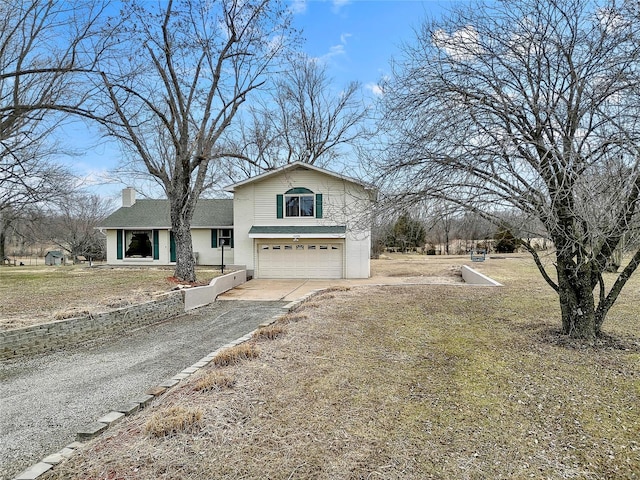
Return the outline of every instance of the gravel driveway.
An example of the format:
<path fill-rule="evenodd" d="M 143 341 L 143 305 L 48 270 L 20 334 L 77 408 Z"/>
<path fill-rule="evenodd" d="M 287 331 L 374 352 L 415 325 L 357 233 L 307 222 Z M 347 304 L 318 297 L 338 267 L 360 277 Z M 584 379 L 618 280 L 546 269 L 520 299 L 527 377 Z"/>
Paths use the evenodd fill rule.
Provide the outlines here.
<path fill-rule="evenodd" d="M 105 337 L 93 343 L 74 347 L 60 352 L 0 362 L 0 479 L 10 479 L 32 464 L 72 442 L 78 429 L 150 388 L 166 380 L 223 345 L 248 333 L 270 317 L 283 312 L 284 302 L 224 301 L 215 303 L 173 319 L 119 336 Z"/>

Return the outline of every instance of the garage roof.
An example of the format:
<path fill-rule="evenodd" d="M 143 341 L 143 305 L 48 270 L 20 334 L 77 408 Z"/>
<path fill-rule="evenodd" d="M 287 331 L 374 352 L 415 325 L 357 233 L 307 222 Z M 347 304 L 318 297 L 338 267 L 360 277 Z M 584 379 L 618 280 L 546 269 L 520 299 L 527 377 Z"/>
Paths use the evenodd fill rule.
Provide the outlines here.
<path fill-rule="evenodd" d="M 346 234 L 346 226 L 252 226 L 249 232 L 249 238 L 282 238 L 286 237 L 299 238 L 345 238 Z"/>

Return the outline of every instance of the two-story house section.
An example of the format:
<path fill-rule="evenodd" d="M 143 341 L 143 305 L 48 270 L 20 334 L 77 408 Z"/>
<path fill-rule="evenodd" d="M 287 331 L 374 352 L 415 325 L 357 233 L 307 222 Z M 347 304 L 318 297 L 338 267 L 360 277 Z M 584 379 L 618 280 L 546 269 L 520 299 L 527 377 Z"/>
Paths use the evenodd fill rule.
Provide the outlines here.
<path fill-rule="evenodd" d="M 306 163 L 296 162 L 227 187 L 226 190 L 233 193 L 235 250 L 235 263 L 243 263 L 256 278 L 366 278 L 370 276 L 370 253 L 371 245 L 370 210 L 376 192 L 363 183 L 347 177 Z"/>

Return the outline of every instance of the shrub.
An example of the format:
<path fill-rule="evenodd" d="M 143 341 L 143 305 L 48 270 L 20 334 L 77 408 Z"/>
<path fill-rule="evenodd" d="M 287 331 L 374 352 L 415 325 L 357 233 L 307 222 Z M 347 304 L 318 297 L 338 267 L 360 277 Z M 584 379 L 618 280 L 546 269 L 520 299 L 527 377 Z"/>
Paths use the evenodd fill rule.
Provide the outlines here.
<path fill-rule="evenodd" d="M 282 324 L 293 323 L 303 320 L 306 320 L 308 317 L 308 315 L 302 312 L 297 312 L 293 313 L 289 313 L 281 317 L 278 321 L 278 322 Z"/>

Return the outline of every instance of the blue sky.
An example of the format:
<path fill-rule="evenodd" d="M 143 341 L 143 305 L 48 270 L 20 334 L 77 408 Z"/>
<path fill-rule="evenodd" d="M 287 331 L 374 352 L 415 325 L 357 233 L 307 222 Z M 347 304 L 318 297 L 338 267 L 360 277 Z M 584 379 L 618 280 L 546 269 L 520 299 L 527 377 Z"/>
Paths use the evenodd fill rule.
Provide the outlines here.
<path fill-rule="evenodd" d="M 324 59 L 330 67 L 331 74 L 340 85 L 356 79 L 366 87 L 371 87 L 384 75 L 389 73 L 389 65 L 391 57 L 398 54 L 402 41 L 411 41 L 414 35 L 413 29 L 418 27 L 426 15 L 436 15 L 453 2 L 433 0 L 428 1 L 408 0 L 336 0 L 330 1 L 312 0 L 297 2 L 296 25 L 303 30 L 303 35 L 306 39 L 305 50 L 309 55 Z"/>
<path fill-rule="evenodd" d="M 351 81 L 359 81 L 367 93 L 374 95 L 377 82 L 385 75 L 389 75 L 391 58 L 400 55 L 400 44 L 405 41 L 411 42 L 414 37 L 414 31 L 425 17 L 439 15 L 453 4 L 452 0 L 291 0 L 291 7 L 294 12 L 294 26 L 302 31 L 305 42 L 302 49 L 311 57 L 320 58 L 327 64 L 330 77 L 334 80 L 337 91 Z M 88 178 L 90 182 L 97 182 L 110 169 L 117 165 L 120 149 L 114 144 L 97 143 L 101 140 L 96 131 L 79 122 L 67 126 L 62 133 L 62 141 L 72 143 L 78 155 L 66 160 L 78 174 Z M 128 182 L 123 178 L 123 183 L 98 186 L 94 187 L 103 195 L 118 198 L 122 187 Z"/>

